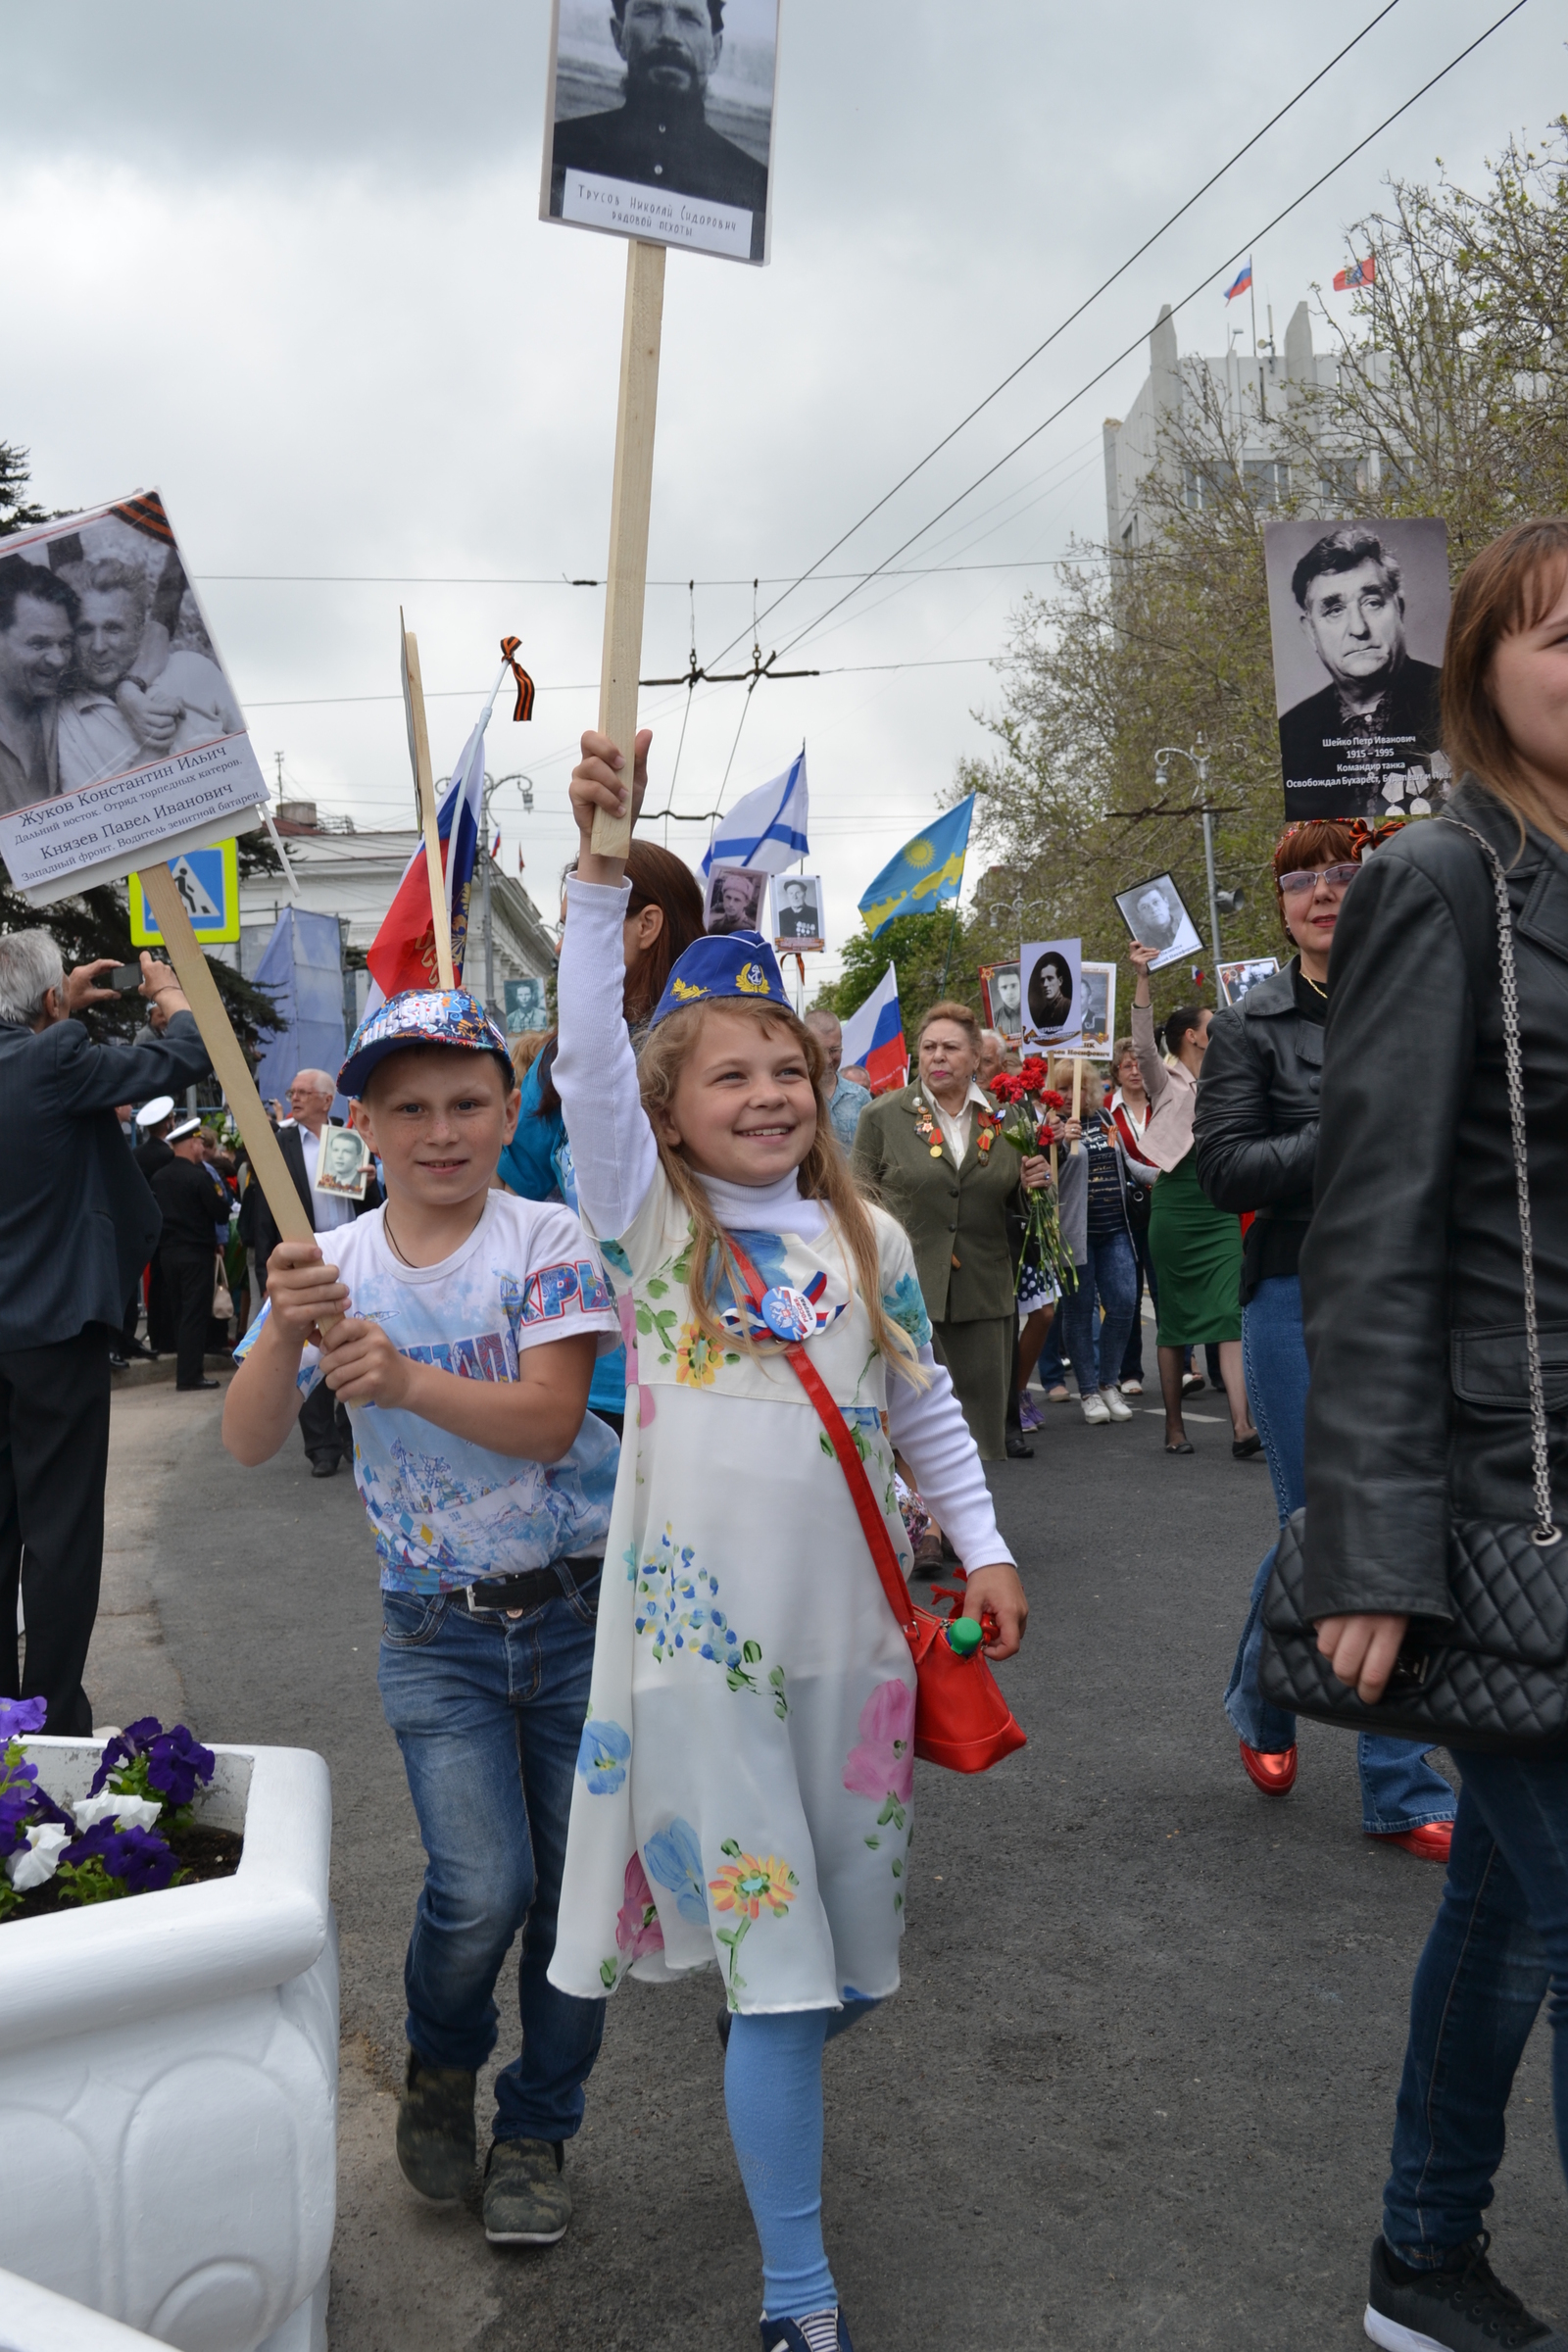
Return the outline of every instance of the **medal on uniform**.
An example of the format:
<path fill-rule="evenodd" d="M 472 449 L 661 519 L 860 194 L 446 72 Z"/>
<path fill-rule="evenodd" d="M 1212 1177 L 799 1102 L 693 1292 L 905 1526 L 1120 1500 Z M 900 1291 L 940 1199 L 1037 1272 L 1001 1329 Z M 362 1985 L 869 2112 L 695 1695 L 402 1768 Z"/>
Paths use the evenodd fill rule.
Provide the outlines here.
<path fill-rule="evenodd" d="M 816 1314 L 811 1302 L 798 1290 L 785 1285 L 774 1285 L 764 1293 L 760 1305 L 760 1316 L 770 1332 L 781 1341 L 797 1342 L 815 1334 Z"/>

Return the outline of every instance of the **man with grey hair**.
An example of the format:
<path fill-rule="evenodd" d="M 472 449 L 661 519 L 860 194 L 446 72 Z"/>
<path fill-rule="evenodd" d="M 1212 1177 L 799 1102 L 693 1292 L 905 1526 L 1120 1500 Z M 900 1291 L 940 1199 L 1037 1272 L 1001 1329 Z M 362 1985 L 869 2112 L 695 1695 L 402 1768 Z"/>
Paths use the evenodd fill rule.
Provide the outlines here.
<path fill-rule="evenodd" d="M 149 598 L 146 573 L 123 563 L 108 559 L 91 564 L 79 589 L 79 608 L 74 634 L 74 686 L 62 703 L 59 721 L 59 757 L 64 789 L 75 789 L 126 771 L 145 758 L 143 745 L 117 701 L 117 690 L 134 671 L 146 627 Z"/>
<path fill-rule="evenodd" d="M 122 1137 L 115 1106 L 153 1091 L 182 1092 L 211 1066 L 193 1017 L 171 968 L 143 953 L 141 994 L 171 1013 L 165 1038 L 153 1048 L 92 1043 L 74 1014 L 116 994 L 99 982 L 116 959 L 104 957 L 66 974 L 56 942 L 42 928 L 0 934 L 0 1130 L 13 1144 L 0 1157 L 0 1629 L 14 1629 L 21 1586 L 26 1636 L 24 1678 L 13 1631 L 0 1632 L 0 1694 L 45 1697 L 48 1732 L 75 1736 L 92 1730 L 92 1711 L 80 1683 L 97 1608 L 102 1556 L 110 1406 L 110 1356 L 130 1289 L 159 1240 L 160 1212 Z"/>
<path fill-rule="evenodd" d="M 317 1190 L 322 1136 L 327 1127 L 337 1089 L 335 1077 L 323 1069 L 305 1068 L 298 1071 L 288 1089 L 291 1117 L 278 1128 L 278 1140 L 287 1168 L 315 1231 L 320 1233 L 348 1223 L 381 1202 L 382 1196 L 373 1176 L 368 1182 L 365 1199 L 358 1202 Z M 352 1460 L 352 1439 L 346 1408 L 340 1408 L 324 1381 L 319 1384 L 301 1407 L 298 1424 L 315 1478 L 332 1477 L 342 1459 Z M 251 1183 L 242 1205 L 240 1234 L 248 1250 L 254 1249 L 258 1283 L 265 1291 L 267 1262 L 281 1237 L 260 1187 Z"/>
<path fill-rule="evenodd" d="M 872 1100 L 869 1090 L 851 1081 L 842 1074 L 843 1038 L 841 1025 L 836 1015 L 826 1008 L 816 1008 L 806 1013 L 806 1025 L 817 1035 L 827 1058 L 829 1076 L 834 1083 L 828 1101 L 828 1115 L 838 1141 L 847 1152 L 853 1148 L 860 1115 Z"/>

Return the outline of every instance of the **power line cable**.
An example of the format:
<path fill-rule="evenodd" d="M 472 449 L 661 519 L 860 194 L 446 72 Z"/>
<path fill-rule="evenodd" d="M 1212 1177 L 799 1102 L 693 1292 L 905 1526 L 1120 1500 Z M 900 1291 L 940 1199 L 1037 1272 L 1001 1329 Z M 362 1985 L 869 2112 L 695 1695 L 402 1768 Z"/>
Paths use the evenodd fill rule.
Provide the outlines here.
<path fill-rule="evenodd" d="M 1172 318 L 1191 303 L 1218 275 L 1243 257 L 1443 80 L 1526 6 L 1529 0 L 1514 0 L 1514 4 L 1300 193 L 1214 269 L 1210 269 L 1169 311 Z M 890 565 L 1107 376 L 1148 339 L 1141 333 L 1038 424 L 890 554 Z M 851 587 L 777 650 L 787 654 L 859 590 Z M 876 566 L 859 582 L 860 586 L 881 575 Z"/>
<path fill-rule="evenodd" d="M 764 618 L 807 580 L 817 575 L 822 565 L 976 418 L 1116 282 L 1392 13 L 1399 0 L 1388 0 L 1356 34 L 1282 106 L 1276 113 L 1063 319 L 978 403 L 847 530 L 759 616 Z M 732 648 L 727 645 L 716 659 L 722 659 Z"/>

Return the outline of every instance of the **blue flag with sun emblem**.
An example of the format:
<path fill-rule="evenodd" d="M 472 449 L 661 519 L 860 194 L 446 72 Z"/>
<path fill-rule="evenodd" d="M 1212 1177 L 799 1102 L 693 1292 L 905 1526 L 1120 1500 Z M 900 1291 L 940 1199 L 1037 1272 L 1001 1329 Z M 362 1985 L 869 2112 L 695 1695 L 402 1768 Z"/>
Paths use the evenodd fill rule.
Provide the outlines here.
<path fill-rule="evenodd" d="M 929 912 L 959 896 L 975 795 L 970 795 L 910 840 L 881 871 L 858 903 L 858 910 L 873 937 L 891 921 L 902 914 Z"/>

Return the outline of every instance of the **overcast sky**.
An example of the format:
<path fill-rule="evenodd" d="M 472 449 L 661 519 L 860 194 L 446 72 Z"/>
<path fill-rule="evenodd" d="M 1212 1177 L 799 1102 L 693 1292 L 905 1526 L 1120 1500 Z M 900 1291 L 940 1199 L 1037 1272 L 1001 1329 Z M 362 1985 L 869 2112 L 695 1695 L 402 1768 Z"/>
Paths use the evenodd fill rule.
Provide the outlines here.
<path fill-rule="evenodd" d="M 498 637 L 514 632 L 540 690 L 531 725 L 492 720 L 489 767 L 535 778 L 534 815 L 502 793 L 503 858 L 550 912 L 570 838 L 564 790 L 577 734 L 595 719 L 603 599 L 595 589 L 496 583 L 601 577 L 606 556 L 624 252 L 616 240 L 537 220 L 548 6 L 305 0 L 166 0 L 155 15 L 83 0 L 74 8 L 7 13 L 7 142 L 0 164 L 0 436 L 30 447 L 36 495 L 64 508 L 161 486 L 270 773 L 280 750 L 286 790 L 366 825 L 414 821 L 395 659 L 398 602 L 419 636 L 437 767 L 450 767 L 496 667 Z M 1125 0 L 1112 12 L 1020 0 L 783 0 L 771 265 L 762 270 L 682 253 L 668 262 L 650 565 L 643 673 L 685 669 L 693 574 L 699 661 L 750 651 L 753 575 L 776 596 L 1375 13 L 1378 0 L 1257 8 L 1241 0 Z M 709 809 L 734 746 L 730 801 L 808 747 L 813 848 L 837 946 L 873 872 L 930 813 L 959 756 L 981 749 L 1009 608 L 1071 539 L 1103 533 L 1102 417 L 1124 413 L 1148 369 L 1142 351 L 1123 362 L 901 562 L 993 566 L 874 584 L 811 627 L 849 582 L 812 582 L 761 624 L 762 653 L 807 632 L 781 664 L 839 673 L 757 688 L 738 737 L 744 688 L 700 688 L 690 710 L 675 806 Z M 1177 326 L 1183 352 L 1225 348 L 1220 272 L 1267 220 L 1499 15 L 1507 0 L 1403 0 L 1353 55 L 825 568 L 864 571 L 899 545 L 1196 285 Z M 1568 98 L 1561 14 L 1536 0 L 1254 249 L 1259 333 L 1344 262 L 1345 232 L 1391 173 L 1474 176 L 1512 129 L 1537 134 Z M 662 806 L 686 696 L 645 694 Z M 682 825 L 668 838 L 695 858 L 707 828 Z M 338 574 L 307 583 L 224 575 Z"/>

